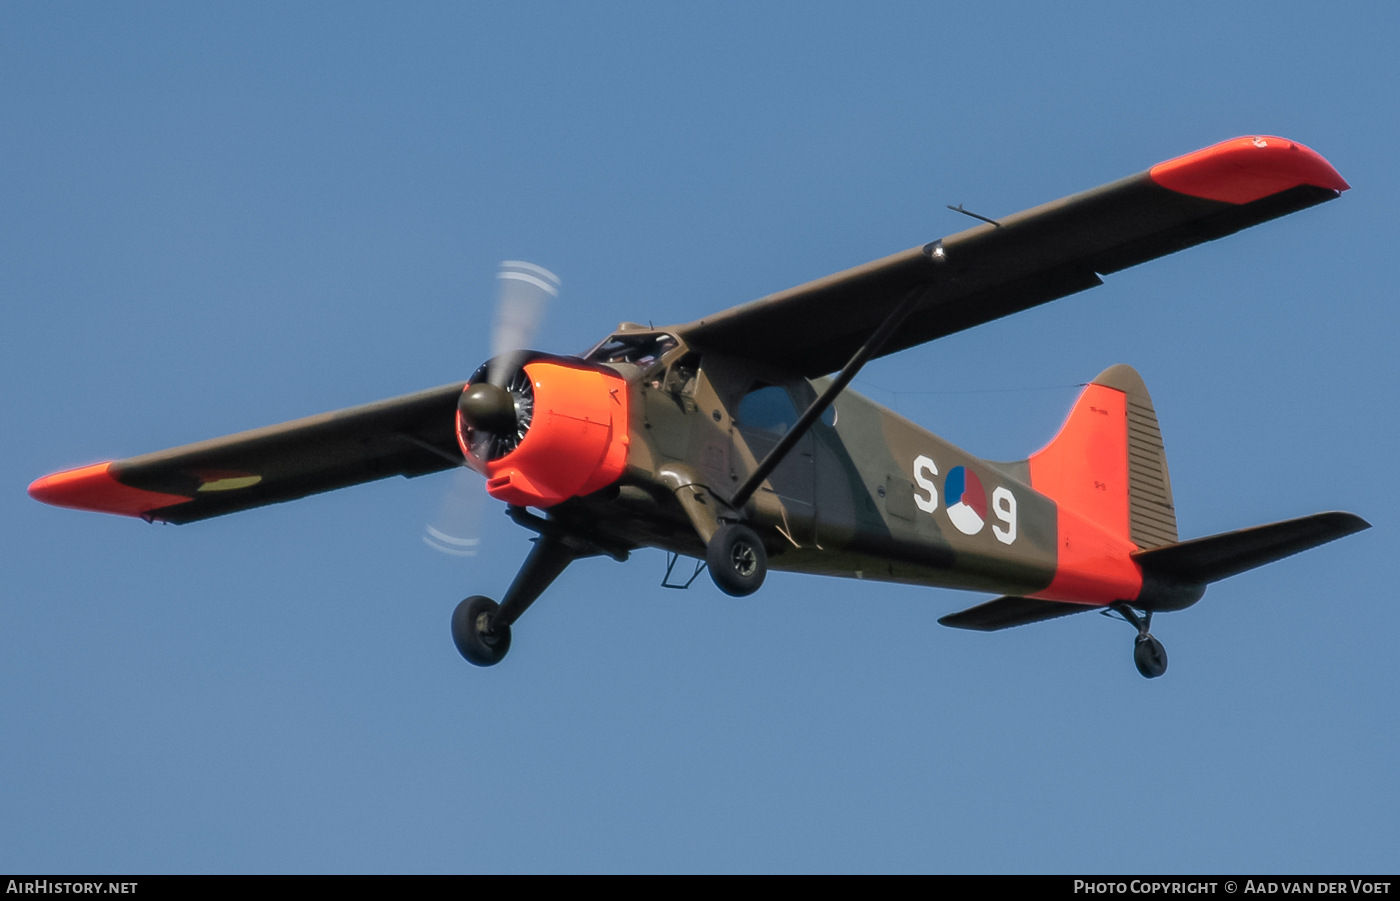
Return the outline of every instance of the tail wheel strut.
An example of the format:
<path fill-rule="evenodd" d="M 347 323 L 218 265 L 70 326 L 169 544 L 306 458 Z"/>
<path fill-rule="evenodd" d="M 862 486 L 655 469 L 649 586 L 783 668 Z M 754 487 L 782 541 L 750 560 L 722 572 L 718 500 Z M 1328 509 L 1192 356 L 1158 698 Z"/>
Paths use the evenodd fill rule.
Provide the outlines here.
<path fill-rule="evenodd" d="M 1135 640 L 1133 656 L 1136 668 L 1143 677 L 1151 679 L 1163 675 L 1167 668 L 1167 656 L 1164 647 L 1160 641 L 1151 635 L 1149 630 L 1153 612 L 1149 609 L 1141 616 L 1125 603 L 1119 602 L 1110 606 L 1139 631 Z"/>

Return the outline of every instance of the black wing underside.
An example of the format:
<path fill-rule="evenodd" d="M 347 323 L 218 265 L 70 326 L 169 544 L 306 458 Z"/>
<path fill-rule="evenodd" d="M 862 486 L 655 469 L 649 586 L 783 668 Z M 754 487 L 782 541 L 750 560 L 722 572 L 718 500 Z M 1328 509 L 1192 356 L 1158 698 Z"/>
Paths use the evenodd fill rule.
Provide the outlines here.
<path fill-rule="evenodd" d="M 456 404 L 465 384 L 460 382 L 409 395 L 315 416 L 146 455 L 57 474 L 36 481 L 29 490 L 34 497 L 58 505 L 178 523 L 191 522 L 396 475 L 412 477 L 452 468 L 464 462 L 455 437 Z"/>
<path fill-rule="evenodd" d="M 1102 276 L 1334 198 L 1346 184 L 1321 157 L 1301 146 L 1283 142 L 1309 155 L 1305 161 L 1243 156 L 1238 140 L 1183 157 L 1187 177 L 1165 178 L 1158 171 L 1179 161 L 977 227 L 672 329 L 694 348 L 770 361 L 803 376 L 814 377 L 837 370 L 859 349 L 885 318 L 911 291 L 924 293 L 914 311 L 881 351 L 883 356 L 1102 284 Z M 1230 190 L 1253 175 L 1249 165 L 1261 166 L 1274 178 L 1252 190 Z M 1226 153 L 1235 169 L 1218 170 Z M 1274 171 L 1291 163 L 1293 171 Z"/>

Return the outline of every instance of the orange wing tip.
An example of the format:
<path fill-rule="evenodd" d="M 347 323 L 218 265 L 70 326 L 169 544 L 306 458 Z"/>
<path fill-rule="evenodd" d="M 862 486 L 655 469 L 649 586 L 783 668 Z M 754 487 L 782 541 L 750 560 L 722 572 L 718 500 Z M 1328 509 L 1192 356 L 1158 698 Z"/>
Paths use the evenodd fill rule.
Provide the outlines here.
<path fill-rule="evenodd" d="M 1309 185 L 1341 192 L 1351 187 L 1322 156 L 1304 145 L 1274 136 L 1248 136 L 1229 140 L 1159 164 L 1149 169 L 1149 177 L 1159 185 L 1177 193 L 1234 204 L 1245 204 L 1303 185 Z"/>
<path fill-rule="evenodd" d="M 150 511 L 186 502 L 192 498 L 134 488 L 118 482 L 111 473 L 111 462 L 106 462 L 48 475 L 33 482 L 28 489 L 29 495 L 34 499 L 54 506 L 137 517 L 141 517 Z"/>

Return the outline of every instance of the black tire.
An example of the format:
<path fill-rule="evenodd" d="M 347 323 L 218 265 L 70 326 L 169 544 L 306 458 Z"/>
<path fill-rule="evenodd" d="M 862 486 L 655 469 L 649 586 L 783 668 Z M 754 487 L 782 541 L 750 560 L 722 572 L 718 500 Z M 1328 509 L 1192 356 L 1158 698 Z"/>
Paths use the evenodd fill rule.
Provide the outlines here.
<path fill-rule="evenodd" d="M 502 660 L 510 648 L 511 634 L 509 625 L 499 625 L 489 633 L 486 629 L 498 608 L 497 602 L 482 596 L 472 596 L 462 601 L 456 608 L 452 616 L 451 629 L 454 642 L 459 652 L 468 662 L 481 667 L 494 665 Z"/>
<path fill-rule="evenodd" d="M 1149 679 L 1158 677 L 1164 674 L 1167 668 L 1167 657 L 1163 644 L 1150 635 L 1142 635 L 1136 639 L 1134 651 L 1134 663 L 1142 676 Z"/>
<path fill-rule="evenodd" d="M 759 536 L 749 527 L 739 524 L 723 524 L 714 534 L 707 548 L 706 560 L 713 580 L 719 589 L 726 594 L 736 597 L 744 597 L 756 592 L 762 585 L 766 577 L 767 561 L 766 551 Z"/>

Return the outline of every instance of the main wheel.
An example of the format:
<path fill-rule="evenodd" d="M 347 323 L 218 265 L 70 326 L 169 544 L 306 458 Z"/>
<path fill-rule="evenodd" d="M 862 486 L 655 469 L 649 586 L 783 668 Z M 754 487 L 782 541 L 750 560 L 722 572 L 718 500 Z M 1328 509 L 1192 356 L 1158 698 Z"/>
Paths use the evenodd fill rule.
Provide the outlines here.
<path fill-rule="evenodd" d="M 767 561 L 766 552 L 759 536 L 750 528 L 741 524 L 729 523 L 721 526 L 712 537 L 707 548 L 706 560 L 713 579 L 719 589 L 730 596 L 743 597 L 756 592 L 762 585 L 766 576 Z"/>
<path fill-rule="evenodd" d="M 1135 642 L 1134 655 L 1134 662 L 1140 674 L 1146 678 L 1155 678 L 1164 674 L 1167 668 L 1167 657 L 1163 644 L 1149 634 L 1138 636 Z"/>
<path fill-rule="evenodd" d="M 491 620 L 498 608 L 497 602 L 482 596 L 472 596 L 462 601 L 456 608 L 452 616 L 451 629 L 454 642 L 461 655 L 469 662 L 478 666 L 491 666 L 501 661 L 509 650 L 511 641 L 511 633 L 509 625 L 501 624 L 488 632 Z"/>

